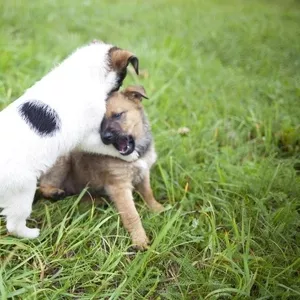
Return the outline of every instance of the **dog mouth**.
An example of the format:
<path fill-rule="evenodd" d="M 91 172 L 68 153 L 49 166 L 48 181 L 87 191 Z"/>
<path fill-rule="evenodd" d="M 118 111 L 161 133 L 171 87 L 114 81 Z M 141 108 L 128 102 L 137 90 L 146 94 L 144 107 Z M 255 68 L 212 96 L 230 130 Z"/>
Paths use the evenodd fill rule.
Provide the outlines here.
<path fill-rule="evenodd" d="M 125 155 L 129 155 L 134 151 L 135 147 L 135 143 L 134 140 L 132 136 L 120 136 L 114 141 L 113 145 L 119 152 L 122 155 L 127 156 Z"/>

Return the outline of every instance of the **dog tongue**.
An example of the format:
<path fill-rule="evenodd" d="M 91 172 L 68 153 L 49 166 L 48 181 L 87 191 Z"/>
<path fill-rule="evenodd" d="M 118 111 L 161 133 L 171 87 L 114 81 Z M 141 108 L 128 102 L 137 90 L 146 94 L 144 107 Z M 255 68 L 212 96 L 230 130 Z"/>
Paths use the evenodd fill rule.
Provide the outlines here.
<path fill-rule="evenodd" d="M 120 152 L 124 152 L 126 151 L 128 147 L 128 143 L 127 138 L 123 138 L 119 140 L 118 145 L 118 149 Z"/>

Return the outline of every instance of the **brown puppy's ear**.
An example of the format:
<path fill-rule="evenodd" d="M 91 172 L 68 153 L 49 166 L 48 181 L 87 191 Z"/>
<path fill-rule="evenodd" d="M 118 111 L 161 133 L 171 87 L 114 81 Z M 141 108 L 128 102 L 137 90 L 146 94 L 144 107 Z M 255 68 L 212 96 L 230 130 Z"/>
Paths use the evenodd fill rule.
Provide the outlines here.
<path fill-rule="evenodd" d="M 148 99 L 146 92 L 143 86 L 129 86 L 122 92 L 125 96 L 126 97 L 131 100 L 137 100 L 142 101 L 142 98 Z"/>
<path fill-rule="evenodd" d="M 112 69 L 119 73 L 126 69 L 130 63 L 133 67 L 137 75 L 139 74 L 139 62 L 137 57 L 132 53 L 126 50 L 121 49 L 116 47 L 114 47 L 109 50 L 110 61 Z"/>

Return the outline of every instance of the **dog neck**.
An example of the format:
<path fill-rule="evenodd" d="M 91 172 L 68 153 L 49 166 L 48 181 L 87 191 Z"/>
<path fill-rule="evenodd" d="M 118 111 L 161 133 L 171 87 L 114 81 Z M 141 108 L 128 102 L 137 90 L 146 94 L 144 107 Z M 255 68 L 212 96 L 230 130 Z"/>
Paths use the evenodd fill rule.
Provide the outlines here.
<path fill-rule="evenodd" d="M 143 133 L 142 138 L 136 140 L 136 144 L 135 149 L 138 153 L 140 158 L 142 158 L 148 151 L 149 150 L 153 140 L 152 136 L 151 129 L 149 122 L 143 110 L 141 112 L 143 120 Z"/>

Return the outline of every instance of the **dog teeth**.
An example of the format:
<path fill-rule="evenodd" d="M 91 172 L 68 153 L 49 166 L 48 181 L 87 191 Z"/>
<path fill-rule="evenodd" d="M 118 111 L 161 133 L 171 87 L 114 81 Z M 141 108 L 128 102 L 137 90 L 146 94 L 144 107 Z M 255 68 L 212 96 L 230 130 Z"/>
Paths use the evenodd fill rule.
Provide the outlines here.
<path fill-rule="evenodd" d="M 129 150 L 130 146 L 128 145 L 127 144 L 126 149 L 118 151 L 122 154 L 124 153 L 128 152 L 126 151 Z"/>

